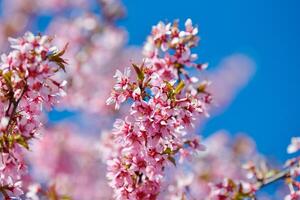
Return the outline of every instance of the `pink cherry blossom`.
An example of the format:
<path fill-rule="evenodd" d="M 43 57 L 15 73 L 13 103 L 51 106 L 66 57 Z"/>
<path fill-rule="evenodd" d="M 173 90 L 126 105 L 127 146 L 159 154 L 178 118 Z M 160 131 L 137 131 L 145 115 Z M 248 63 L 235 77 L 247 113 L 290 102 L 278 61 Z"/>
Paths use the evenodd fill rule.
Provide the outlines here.
<path fill-rule="evenodd" d="M 197 54 L 191 53 L 191 48 L 195 47 L 199 41 L 199 37 L 196 35 L 198 32 L 197 28 L 194 28 L 190 19 L 186 21 L 186 31 L 180 31 L 178 26 L 178 22 L 171 23 L 165 24 L 163 22 L 159 22 L 155 27 L 154 25 L 152 29 L 152 33 L 147 39 L 147 41 L 144 47 L 144 54 L 146 58 L 146 64 L 152 65 L 159 75 L 171 79 L 178 78 L 178 73 L 188 75 L 183 67 L 183 66 L 190 67 L 194 67 L 198 69 L 205 69 L 208 64 L 199 64 L 194 62 L 197 58 Z M 191 78 L 187 76 L 189 82 Z M 174 52 L 170 51 L 166 52 L 168 50 L 173 50 Z"/>
<path fill-rule="evenodd" d="M 62 108 L 106 115 L 115 113 L 111 107 L 106 107 L 105 97 L 109 96 L 110 90 L 114 80 L 110 79 L 117 67 L 129 64 L 131 59 L 140 60 L 140 49 L 131 47 L 125 47 L 127 36 L 126 31 L 112 24 L 108 24 L 103 22 L 98 15 L 89 13 L 78 16 L 74 19 L 64 18 L 59 18 L 52 22 L 48 28 L 48 32 L 57 36 L 57 44 L 70 43 L 70 49 L 65 56 L 70 66 L 65 77 L 69 83 L 67 87 L 67 94 L 62 103 Z M 121 101 L 124 96 L 119 96 Z"/>
<path fill-rule="evenodd" d="M 286 196 L 285 196 L 284 200 L 299 200 L 300 198 L 300 191 L 296 191 L 298 192 L 293 192 L 290 194 Z"/>
<path fill-rule="evenodd" d="M 129 77 L 129 68 L 122 73 L 118 70 L 115 75 L 116 83 L 107 102 L 109 104 L 114 104 L 117 109 L 120 104 L 128 99 L 133 101 L 131 105 L 130 114 L 125 117 L 125 120 L 117 119 L 114 125 L 114 132 L 115 141 L 120 147 L 118 154 L 107 162 L 108 166 L 108 171 L 107 176 L 110 181 L 110 185 L 114 190 L 116 199 L 156 199 L 162 189 L 161 187 L 164 175 L 165 168 L 171 164 L 176 164 L 176 160 L 177 152 L 181 154 L 181 160 L 189 156 L 193 151 L 202 149 L 199 141 L 193 136 L 187 133 L 187 130 L 193 126 L 193 122 L 197 116 L 205 113 L 207 101 L 205 100 L 208 94 L 203 94 L 200 92 L 195 94 L 191 92 L 191 87 L 186 87 L 181 77 L 186 79 L 188 84 L 190 79 L 185 69 L 187 62 L 180 63 L 180 67 L 174 66 L 180 62 L 182 56 L 173 56 L 173 63 L 168 64 L 168 60 L 171 55 L 164 46 L 164 42 L 168 43 L 169 38 L 168 34 L 179 32 L 176 22 L 172 27 L 171 24 L 165 25 L 161 21 L 152 31 L 152 35 L 155 41 L 156 39 L 157 51 L 162 50 L 166 56 L 147 58 L 145 63 L 140 66 L 133 64 L 133 68 L 136 74 L 136 81 L 132 81 Z M 196 40 L 192 38 L 181 38 L 185 40 L 183 45 L 189 41 L 194 43 Z M 155 67 L 154 63 L 156 59 L 160 59 L 162 65 Z M 180 52 L 181 44 L 173 46 Z M 150 187 L 151 191 L 146 190 Z M 170 69 L 173 74 L 170 74 Z"/>
<path fill-rule="evenodd" d="M 3 54 L 1 57 L 0 69 L 1 95 L 1 114 L 0 118 L 1 124 L 1 175 L 0 186 L 3 196 L 6 198 L 13 196 L 18 196 L 22 194 L 22 186 L 21 177 L 26 171 L 26 166 L 23 160 L 22 151 L 21 147 L 28 149 L 29 145 L 28 141 L 37 136 L 37 131 L 40 127 L 43 108 L 51 109 L 52 106 L 57 103 L 60 97 L 64 95 L 63 88 L 65 84 L 62 80 L 56 79 L 55 75 L 61 68 L 64 69 L 65 62 L 61 57 L 65 50 L 59 52 L 51 43 L 52 39 L 47 36 L 35 36 L 28 31 L 23 37 L 17 38 L 9 38 L 12 50 L 9 54 Z"/>
<path fill-rule="evenodd" d="M 229 179 L 224 179 L 223 181 L 217 184 L 210 186 L 212 187 L 212 191 L 209 197 L 207 198 L 210 200 L 232 200 L 238 198 L 238 196 L 242 197 L 240 198 L 253 199 L 256 191 L 256 187 L 250 183 L 242 181 L 238 181 Z"/>
<path fill-rule="evenodd" d="M 234 138 L 224 131 L 220 131 L 203 140 L 204 145 L 206 146 L 206 150 L 195 155 L 193 157 L 190 161 L 178 165 L 174 171 L 170 170 L 171 175 L 166 183 L 168 190 L 161 196 L 164 198 L 174 200 L 183 196 L 189 199 L 197 198 L 204 199 L 209 196 L 211 189 L 208 183 L 220 183 L 225 177 L 236 180 L 248 181 L 246 170 L 241 167 L 244 162 L 253 159 L 253 160 L 258 159 L 259 155 L 256 151 L 254 143 L 251 139 L 242 134 L 240 134 Z"/>
<path fill-rule="evenodd" d="M 98 139 L 91 136 L 81 135 L 77 128 L 68 124 L 62 124 L 52 127 L 46 128 L 42 130 L 43 136 L 40 140 L 36 140 L 32 147 L 32 151 L 27 154 L 30 165 L 33 171 L 33 179 L 38 182 L 43 182 L 49 185 L 55 185 L 56 192 L 60 195 L 65 195 L 75 200 L 106 199 L 112 199 L 112 192 L 106 181 L 105 174 L 105 166 L 98 154 L 97 145 Z M 39 193 L 35 196 L 42 197 Z M 26 195 L 32 195 L 32 192 L 28 194 Z M 48 155 L 50 151 L 52 155 Z M 45 189 L 42 186 L 41 189 Z"/>

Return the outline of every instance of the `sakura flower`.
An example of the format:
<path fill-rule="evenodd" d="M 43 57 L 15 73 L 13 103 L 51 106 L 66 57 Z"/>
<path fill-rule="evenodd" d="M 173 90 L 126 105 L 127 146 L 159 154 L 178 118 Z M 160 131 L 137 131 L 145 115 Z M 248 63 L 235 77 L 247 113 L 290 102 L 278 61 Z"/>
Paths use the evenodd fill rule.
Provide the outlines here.
<path fill-rule="evenodd" d="M 33 180 L 44 183 L 46 183 L 40 187 L 31 187 L 28 195 L 42 197 L 40 192 L 36 193 L 39 190 L 44 191 L 52 188 L 45 188 L 45 185 L 55 185 L 55 191 L 57 195 L 64 195 L 76 200 L 104 199 L 107 200 L 112 198 L 112 192 L 106 181 L 105 174 L 105 166 L 103 157 L 99 157 L 97 145 L 98 139 L 92 136 L 87 136 L 88 132 L 83 136 L 76 127 L 65 124 L 61 124 L 53 127 L 48 127 L 41 130 L 44 136 L 32 145 L 32 152 L 27 153 L 27 160 L 28 158 L 32 170 Z M 51 156 L 44 156 L 51 152 Z"/>
<path fill-rule="evenodd" d="M 161 49 L 164 51 L 166 51 L 168 48 L 167 39 L 167 34 L 168 36 L 171 32 L 170 30 L 171 24 L 169 23 L 165 25 L 163 22 L 159 22 L 157 25 L 152 27 L 152 33 L 154 40 L 155 43 L 159 45 L 161 45 Z"/>
<path fill-rule="evenodd" d="M 255 150 L 254 144 L 252 140 L 244 135 L 239 135 L 233 138 L 223 131 L 220 131 L 203 140 L 206 149 L 196 154 L 189 160 L 183 160 L 183 163 L 179 163 L 176 168 L 167 172 L 167 180 L 165 184 L 167 185 L 167 190 L 161 194 L 161 198 L 175 200 L 181 197 L 184 197 L 188 199 L 207 199 L 211 190 L 208 183 L 218 183 L 226 178 L 248 182 L 250 181 L 246 176 L 246 170 L 241 167 L 245 160 L 256 159 L 260 156 Z M 188 177 L 188 181 L 182 184 L 183 180 L 186 180 Z"/>
<path fill-rule="evenodd" d="M 194 28 L 192 24 L 192 20 L 191 19 L 187 19 L 185 23 L 185 29 L 186 27 L 185 34 L 187 34 L 196 35 L 198 32 L 198 28 Z M 180 32 L 180 36 L 182 33 L 183 32 Z"/>
<path fill-rule="evenodd" d="M 287 152 L 291 154 L 292 153 L 293 153 L 297 152 L 300 148 L 300 137 L 293 137 L 291 140 L 291 144 L 288 146 L 287 151 Z"/>
<path fill-rule="evenodd" d="M 114 91 L 112 93 L 111 97 L 106 101 L 107 105 L 115 104 L 115 109 L 119 109 L 121 103 L 125 101 L 128 97 L 129 94 L 128 87 L 130 87 L 129 82 L 130 69 L 126 69 L 123 75 L 118 69 L 114 77 L 116 79 L 116 83 L 114 87 Z"/>
<path fill-rule="evenodd" d="M 144 54 L 146 57 L 146 63 L 151 64 L 159 75 L 171 78 L 178 78 L 177 70 L 174 69 L 179 68 L 179 74 L 187 74 L 183 68 L 183 66 L 190 67 L 194 67 L 200 69 L 203 64 L 196 64 L 195 61 L 197 59 L 197 55 L 191 52 L 191 48 L 197 45 L 199 39 L 197 35 L 198 29 L 193 27 L 190 18 L 185 22 L 186 30 L 184 31 L 180 31 L 177 22 L 165 24 L 163 22 L 159 22 L 157 25 L 152 28 L 152 33 L 147 39 L 147 41 L 144 46 Z"/>
<path fill-rule="evenodd" d="M 41 186 L 38 184 L 33 184 L 28 187 L 28 192 L 26 194 L 26 198 L 29 200 L 38 200 L 40 199 L 38 195 L 39 191 L 41 190 Z"/>
<path fill-rule="evenodd" d="M 295 192 L 291 192 L 291 194 L 286 195 L 284 199 L 285 200 L 299 200 L 300 198 L 300 191 L 295 191 L 297 192 L 293 191 Z"/>
<path fill-rule="evenodd" d="M 124 16 L 125 12 L 125 9 L 123 5 L 121 0 L 99 0 L 100 3 L 102 7 L 103 13 L 103 14 L 107 20 L 115 20 Z"/>
<path fill-rule="evenodd" d="M 216 200 L 230 200 L 234 199 L 239 196 L 245 198 L 254 198 L 254 197 L 256 190 L 255 186 L 249 183 L 241 181 L 237 181 L 229 179 L 225 179 L 220 183 L 210 186 L 212 187 L 212 191 L 210 195 L 207 199 Z"/>
<path fill-rule="evenodd" d="M 70 83 L 66 87 L 67 96 L 62 100 L 61 109 L 76 110 L 83 111 L 87 113 L 95 113 L 103 115 L 102 119 L 117 113 L 112 108 L 106 106 L 106 99 L 101 97 L 107 97 L 110 93 L 113 81 L 110 77 L 115 73 L 117 67 L 130 64 L 130 60 L 140 60 L 141 54 L 139 48 L 125 46 L 127 38 L 127 32 L 121 28 L 117 27 L 112 21 L 108 22 L 102 20 L 104 16 L 93 13 L 85 13 L 74 18 L 59 17 L 50 24 L 48 28 L 48 32 L 57 36 L 57 46 L 66 43 L 70 43 L 69 51 L 67 51 L 65 56 L 70 65 L 64 78 Z M 124 97 L 122 94 L 120 97 L 116 94 L 115 100 L 119 98 L 121 102 Z M 105 0 L 105 5 L 110 5 L 109 1 Z"/>

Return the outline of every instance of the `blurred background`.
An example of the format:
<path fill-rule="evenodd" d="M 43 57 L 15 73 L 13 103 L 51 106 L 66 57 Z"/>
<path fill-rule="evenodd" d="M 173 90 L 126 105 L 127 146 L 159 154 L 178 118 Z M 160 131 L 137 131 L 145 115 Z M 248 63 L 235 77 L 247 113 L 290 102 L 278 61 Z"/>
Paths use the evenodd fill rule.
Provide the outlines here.
<path fill-rule="evenodd" d="M 188 1 L 170 0 L 136 1 L 124 0 L 127 10 L 127 18 L 119 23 L 126 27 L 129 33 L 129 44 L 139 45 L 143 43 L 153 24 L 160 20 L 172 21 L 174 18 L 183 21 L 188 18 L 192 18 L 194 23 L 199 25 L 201 40 L 198 52 L 200 60 L 209 62 L 209 68 L 214 68 L 223 57 L 236 53 L 243 53 L 253 59 L 256 64 L 255 74 L 246 87 L 241 90 L 227 109 L 210 119 L 201 132 L 206 136 L 220 129 L 225 129 L 233 133 L 238 132 L 248 133 L 256 141 L 259 151 L 269 156 L 276 157 L 283 161 L 287 158 L 286 149 L 291 137 L 300 135 L 300 124 L 298 120 L 300 109 L 300 101 L 299 88 L 300 84 L 299 71 L 300 61 L 299 57 L 300 47 L 300 29 L 299 25 L 300 15 L 300 2 L 296 0 L 285 1 L 281 0 L 261 0 L 242 1 L 238 0 L 218 1 L 214 0 L 210 1 L 196 0 Z"/>

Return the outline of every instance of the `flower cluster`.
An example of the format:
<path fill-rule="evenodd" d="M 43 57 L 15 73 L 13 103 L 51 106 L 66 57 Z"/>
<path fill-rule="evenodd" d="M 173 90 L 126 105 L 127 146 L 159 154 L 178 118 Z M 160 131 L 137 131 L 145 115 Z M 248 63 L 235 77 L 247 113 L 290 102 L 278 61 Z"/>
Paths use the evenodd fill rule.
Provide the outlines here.
<path fill-rule="evenodd" d="M 66 74 L 66 79 L 68 80 L 67 95 L 62 104 L 64 108 L 80 110 L 89 113 L 105 114 L 110 113 L 112 109 L 106 106 L 105 99 L 100 97 L 109 95 L 114 80 L 109 77 L 113 76 L 117 66 L 130 64 L 129 59 L 139 59 L 141 53 L 139 49 L 129 48 L 124 48 L 127 36 L 124 30 L 113 25 L 105 23 L 100 19 L 98 15 L 89 13 L 90 14 L 84 14 L 71 19 L 61 17 L 49 25 L 48 32 L 57 36 L 57 45 L 69 42 L 70 44 L 70 49 L 65 56 L 67 58 L 70 65 Z M 100 79 L 101 84 L 98 83 Z"/>
<path fill-rule="evenodd" d="M 115 75 L 116 83 L 110 97 L 107 101 L 108 104 L 115 104 L 116 109 L 125 101 L 131 99 L 132 103 L 129 115 L 126 116 L 124 120 L 117 119 L 114 125 L 114 131 L 115 141 L 120 147 L 119 154 L 108 161 L 108 172 L 107 176 L 110 181 L 110 185 L 114 188 L 116 199 L 156 199 L 160 192 L 165 168 L 171 163 L 176 164 L 176 158 L 179 154 L 182 160 L 187 157 L 196 150 L 204 148 L 200 144 L 197 138 L 187 133 L 188 129 L 193 126 L 193 122 L 197 115 L 206 114 L 206 107 L 210 100 L 210 95 L 206 93 L 205 88 L 201 85 L 197 88 L 190 82 L 193 78 L 195 86 L 198 80 L 194 77 L 190 79 L 185 67 L 191 65 L 189 59 L 183 59 L 183 55 L 190 47 L 195 46 L 198 38 L 190 28 L 190 20 L 186 20 L 186 31 L 179 31 L 177 23 L 165 25 L 161 22 L 153 29 L 151 38 L 154 38 L 155 43 L 154 52 L 158 52 L 162 48 L 164 53 L 156 54 L 146 59 L 144 64 L 140 66 L 133 64 L 133 68 L 136 73 L 136 80 L 130 80 L 130 68 L 126 68 L 124 73 L 117 71 Z M 177 33 L 178 43 L 169 43 L 169 40 L 174 40 Z M 167 45 L 173 46 L 174 51 L 168 51 Z M 160 60 L 160 65 L 155 61 Z M 172 33 L 169 38 L 166 36 Z"/>
<path fill-rule="evenodd" d="M 91 3 L 90 1 L 78 0 L 51 0 L 47 1 L 31 0 L 4 0 L 3 2 L 3 6 L 5 11 L 5 15 L 8 15 L 14 13 L 18 13 L 26 18 L 27 17 L 33 14 L 36 14 L 41 13 L 46 11 L 48 12 L 59 13 L 59 11 L 63 11 L 64 9 L 71 8 L 87 8 Z"/>
<path fill-rule="evenodd" d="M 197 35 L 198 31 L 198 27 L 193 27 L 192 22 L 189 18 L 185 23 L 185 30 L 180 30 L 178 26 L 178 22 L 176 22 L 172 25 L 171 23 L 165 24 L 163 22 L 159 22 L 156 26 L 153 26 L 152 30 L 152 34 L 148 37 L 145 45 L 143 51 L 144 55 L 147 59 L 146 58 L 146 63 L 152 65 L 153 70 L 155 70 L 158 74 L 164 78 L 169 79 L 178 79 L 180 74 L 188 75 L 184 67 L 194 67 L 200 69 L 204 69 L 208 66 L 205 64 L 194 63 L 198 56 L 190 51 L 194 47 L 198 44 L 199 38 Z M 187 76 L 187 81 L 193 82 L 194 80 Z"/>
<path fill-rule="evenodd" d="M 211 191 L 209 199 L 228 200 L 243 199 L 257 199 L 257 191 L 262 189 L 265 186 L 273 183 L 281 179 L 283 179 L 287 185 L 290 191 L 290 193 L 284 197 L 279 197 L 280 199 L 291 200 L 296 200 L 300 199 L 300 183 L 297 179 L 300 174 L 300 157 L 294 157 L 296 158 L 289 159 L 282 170 L 271 169 L 264 164 L 260 163 L 256 164 L 250 161 L 243 167 L 248 171 L 247 176 L 248 180 L 242 180 L 225 178 L 222 182 L 211 184 Z M 288 152 L 293 152 L 297 151 L 297 138 L 292 138 L 292 143 L 288 147 Z"/>
<path fill-rule="evenodd" d="M 111 192 L 112 194 L 111 188 L 107 185 L 107 181 L 105 175 L 105 165 L 101 161 L 97 152 L 96 143 L 97 145 L 98 140 L 91 136 L 81 135 L 76 128 L 71 126 L 68 124 L 63 124 L 50 127 L 48 127 L 41 130 L 44 136 L 41 140 L 37 140 L 32 146 L 32 151 L 27 154 L 28 159 L 33 173 L 33 179 L 39 182 L 47 183 L 49 185 L 54 185 L 55 187 L 56 194 L 61 196 L 66 195 L 75 200 L 108 199 L 112 197 Z M 49 152 L 51 152 L 51 156 L 44 157 Z M 42 194 L 35 194 L 38 196 L 42 196 Z"/>
<path fill-rule="evenodd" d="M 0 38 L 0 50 L 5 50 L 9 47 L 6 43 L 7 37 L 14 37 L 24 33 L 27 30 L 33 30 L 36 24 L 36 18 L 44 13 L 44 12 L 53 13 L 56 15 L 62 14 L 62 11 L 66 11 L 66 9 L 85 8 L 92 5 L 91 1 L 79 0 L 49 0 L 45 1 L 33 0 L 5 0 L 1 1 Z"/>
<path fill-rule="evenodd" d="M 286 162 L 285 167 L 287 168 L 285 176 L 286 180 L 286 182 L 288 185 L 290 192 L 291 193 L 285 196 L 285 200 L 299 200 L 300 198 L 300 183 L 298 179 L 300 175 L 300 157 L 295 157 L 291 159 L 290 159 Z M 298 137 L 293 137 L 291 140 L 291 144 L 289 145 L 287 149 L 288 153 L 294 153 L 299 151 L 300 149 L 300 138 Z"/>
<path fill-rule="evenodd" d="M 123 5 L 121 0 L 98 0 L 101 6 L 104 18 L 109 21 L 115 20 L 120 18 L 124 16 L 125 14 L 125 9 Z"/>
<path fill-rule="evenodd" d="M 40 184 L 36 183 L 31 183 L 33 184 L 28 185 L 28 190 L 25 196 L 26 196 L 26 200 L 32 200 L 49 199 L 64 199 L 69 200 L 70 198 L 70 197 L 66 195 L 62 195 L 58 194 L 55 185 L 51 185 L 45 189 Z"/>
<path fill-rule="evenodd" d="M 61 57 L 64 53 L 65 49 L 59 52 L 51 43 L 51 38 L 47 36 L 35 36 L 28 31 L 24 36 L 16 39 L 10 38 L 11 47 L 13 50 L 8 54 L 1 55 L 0 72 L 0 110 L 1 132 L 0 141 L 1 165 L 0 174 L 1 172 L 0 185 L 2 193 L 6 197 L 12 193 L 16 195 L 22 194 L 18 190 L 21 186 L 19 179 L 26 167 L 22 159 L 22 147 L 29 149 L 28 141 L 36 137 L 38 128 L 41 126 L 42 107 L 49 109 L 58 102 L 59 98 L 64 95 L 64 89 L 65 81 L 56 80 L 55 76 L 60 69 L 64 69 L 65 62 Z"/>
<path fill-rule="evenodd" d="M 240 165 L 247 160 L 256 158 L 258 159 L 259 155 L 255 150 L 254 142 L 249 138 L 242 134 L 239 134 L 236 138 L 230 137 L 225 131 L 220 131 L 203 140 L 204 145 L 208 148 L 203 152 L 201 152 L 195 156 L 193 158 L 190 162 L 186 162 L 181 165 L 177 166 L 176 170 L 169 173 L 177 175 L 168 178 L 168 190 L 164 195 L 166 199 L 175 200 L 179 197 L 192 197 L 190 199 L 196 198 L 202 199 L 206 199 L 211 190 L 208 183 L 214 183 L 222 181 L 225 177 L 236 180 L 248 181 L 245 171 Z"/>
<path fill-rule="evenodd" d="M 212 186 L 212 191 L 209 198 L 207 199 L 214 200 L 231 200 L 250 199 L 254 199 L 256 190 L 257 190 L 255 186 L 247 182 L 241 181 L 236 181 L 229 179 L 225 179 L 220 183 L 213 185 Z"/>
<path fill-rule="evenodd" d="M 68 81 L 68 85 L 66 89 L 68 95 L 61 104 L 63 109 L 78 110 L 91 113 L 104 113 L 104 115 L 113 110 L 105 106 L 105 99 L 99 97 L 105 96 L 109 95 L 112 83 L 111 77 L 115 71 L 117 66 L 121 66 L 129 64 L 130 59 L 139 60 L 141 53 L 140 49 L 124 47 L 127 39 L 127 32 L 122 28 L 118 27 L 114 22 L 124 16 L 126 12 L 121 0 L 59 0 L 40 1 L 38 0 L 4 0 L 2 8 L 3 12 L 0 21 L 0 49 L 5 49 L 6 46 L 4 42 L 8 36 L 13 36 L 18 35 L 24 32 L 28 29 L 34 29 L 38 27 L 36 18 L 47 13 L 55 15 L 49 22 L 49 25 L 45 26 L 45 30 L 47 34 L 56 36 L 55 45 L 60 46 L 69 43 L 69 50 L 65 56 L 72 67 L 68 68 L 68 72 L 62 78 Z M 99 80 L 103 81 L 99 85 Z"/>

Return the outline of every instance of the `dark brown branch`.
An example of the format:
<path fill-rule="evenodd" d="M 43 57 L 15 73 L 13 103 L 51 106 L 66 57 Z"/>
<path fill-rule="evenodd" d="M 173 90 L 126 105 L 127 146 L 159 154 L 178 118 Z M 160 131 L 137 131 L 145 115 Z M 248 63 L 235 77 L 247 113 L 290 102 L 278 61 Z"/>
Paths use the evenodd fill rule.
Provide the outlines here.
<path fill-rule="evenodd" d="M 11 113 L 7 127 L 7 130 L 11 130 L 10 129 L 11 124 L 12 126 L 13 120 L 17 111 L 17 106 L 18 108 L 19 103 L 23 97 L 25 93 L 27 90 L 27 86 L 26 84 L 18 100 L 16 102 L 15 99 L 12 103 L 13 105 L 13 109 Z"/>

